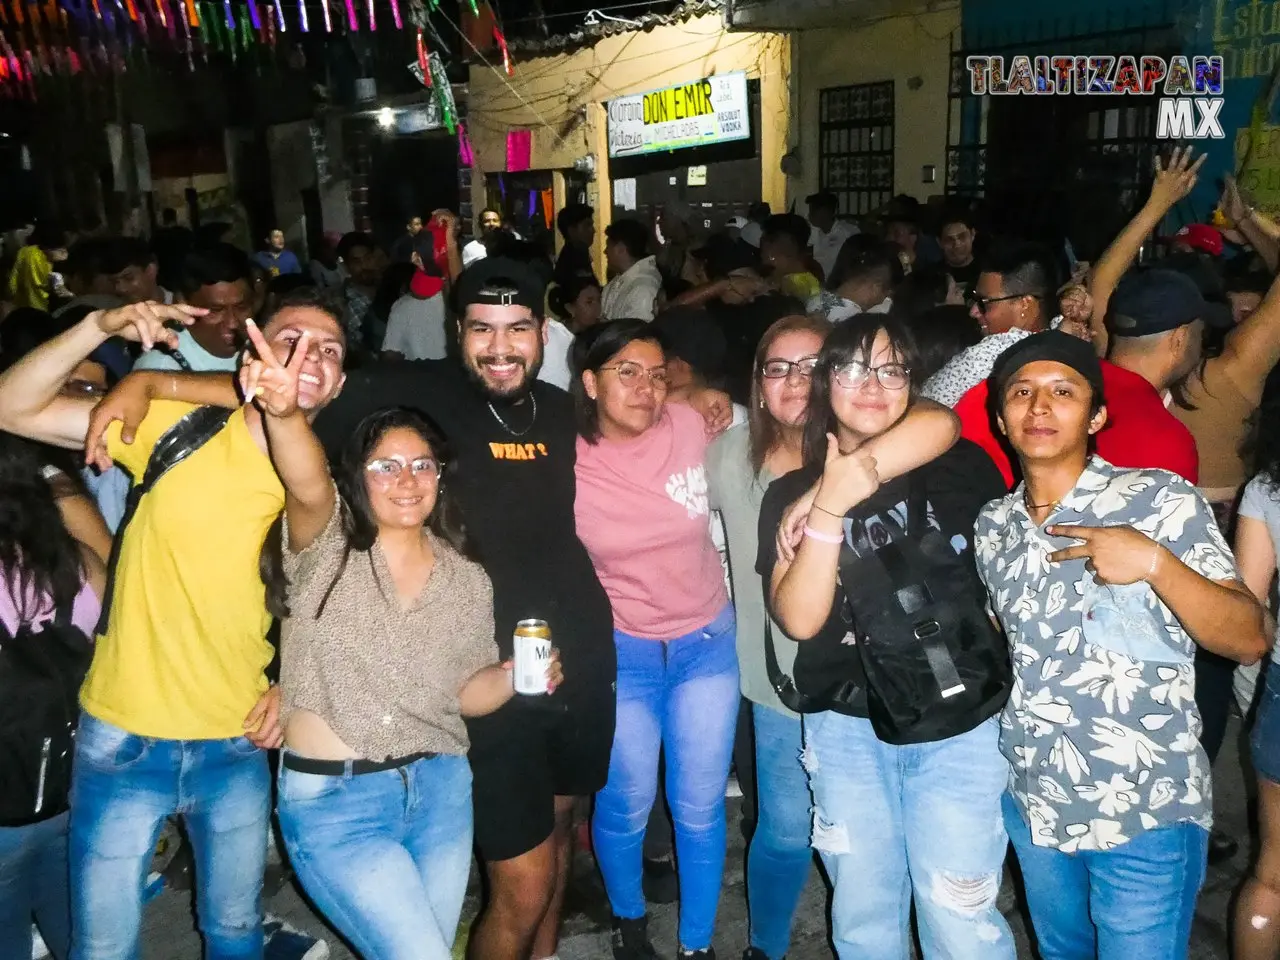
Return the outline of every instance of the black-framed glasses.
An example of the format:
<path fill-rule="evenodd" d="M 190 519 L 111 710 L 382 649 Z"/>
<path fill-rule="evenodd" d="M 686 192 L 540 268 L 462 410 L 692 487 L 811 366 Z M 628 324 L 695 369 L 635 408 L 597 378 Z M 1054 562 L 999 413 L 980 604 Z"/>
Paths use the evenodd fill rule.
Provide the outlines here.
<path fill-rule="evenodd" d="M 423 457 L 408 461 L 398 456 L 370 460 L 365 469 L 368 475 L 375 481 L 386 484 L 391 484 L 399 480 L 406 469 L 414 479 L 421 477 L 428 480 L 438 479 L 441 469 L 441 464 L 433 458 Z"/>
<path fill-rule="evenodd" d="M 624 361 L 617 364 L 600 367 L 600 372 L 612 370 L 616 372 L 619 380 L 624 386 L 633 387 L 639 385 L 646 374 L 654 389 L 665 389 L 668 385 L 668 376 L 665 367 L 646 368 L 637 362 L 631 361 Z"/>
<path fill-rule="evenodd" d="M 910 382 L 910 369 L 901 363 L 889 363 L 876 366 L 870 366 L 857 360 L 835 367 L 832 374 L 839 385 L 846 388 L 855 388 L 861 386 L 873 374 L 884 389 L 894 391 L 904 389 Z"/>
<path fill-rule="evenodd" d="M 783 359 L 770 359 L 765 362 L 762 369 L 763 377 L 769 379 L 783 379 L 789 377 L 793 369 L 805 378 L 810 378 L 818 362 L 817 356 L 803 357 L 797 361 L 790 361 Z"/>
<path fill-rule="evenodd" d="M 990 305 L 1001 302 L 1019 299 L 1024 297 L 1033 296 L 1032 294 L 1014 294 L 997 297 L 987 297 L 971 292 L 966 295 L 966 304 L 977 307 L 980 313 L 986 313 Z"/>

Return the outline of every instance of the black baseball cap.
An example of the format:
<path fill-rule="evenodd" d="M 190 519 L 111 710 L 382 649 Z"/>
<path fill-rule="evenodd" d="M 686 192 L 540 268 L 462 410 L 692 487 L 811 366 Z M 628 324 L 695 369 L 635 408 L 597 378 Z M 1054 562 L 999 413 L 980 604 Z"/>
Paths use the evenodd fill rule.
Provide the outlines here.
<path fill-rule="evenodd" d="M 1227 328 L 1233 325 L 1230 305 L 1206 300 L 1194 279 L 1178 271 L 1160 268 L 1152 268 L 1132 274 L 1122 280 L 1111 297 L 1108 308 L 1108 326 L 1115 337 L 1134 338 L 1167 332 L 1201 319 L 1210 327 Z"/>
<path fill-rule="evenodd" d="M 1049 330 L 1023 338 L 1004 351 L 995 361 L 989 381 L 989 394 L 998 403 L 1007 384 L 1019 370 L 1028 364 L 1039 361 L 1050 361 L 1062 364 L 1081 374 L 1092 388 L 1097 404 L 1105 403 L 1101 363 L 1092 344 L 1072 335 L 1055 330 Z"/>
<path fill-rule="evenodd" d="M 806 196 L 806 203 L 810 208 L 815 207 L 837 210 L 839 207 L 839 201 L 837 197 L 833 192 L 826 190 L 821 190 Z"/>
<path fill-rule="evenodd" d="M 545 284 L 525 263 L 506 257 L 484 257 L 460 273 L 456 283 L 456 306 L 460 313 L 470 304 L 485 304 L 503 306 L 525 306 L 539 317 L 543 316 Z M 505 292 L 499 292 L 499 288 L 505 288 Z"/>

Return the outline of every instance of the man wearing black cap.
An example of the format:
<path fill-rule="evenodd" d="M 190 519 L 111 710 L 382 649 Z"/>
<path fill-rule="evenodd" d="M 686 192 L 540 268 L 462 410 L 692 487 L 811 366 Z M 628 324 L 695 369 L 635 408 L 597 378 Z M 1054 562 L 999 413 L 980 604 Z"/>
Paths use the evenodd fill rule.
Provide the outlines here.
<path fill-rule="evenodd" d="M 596 793 L 605 783 L 613 734 L 615 659 L 610 606 L 575 530 L 573 507 L 576 432 L 569 394 L 537 380 L 546 337 L 542 283 L 524 264 L 501 257 L 487 257 L 461 273 L 455 285 L 461 364 L 451 360 L 411 362 L 353 372 L 342 400 L 315 428 L 330 451 L 340 445 L 364 416 L 375 410 L 400 405 L 420 408 L 438 421 L 455 448 L 463 481 L 457 492 L 467 524 L 493 584 L 496 638 L 504 659 L 511 657 L 513 632 L 521 619 L 545 619 L 562 657 L 566 681 L 551 698 L 516 697 L 501 711 L 469 725 L 476 842 L 487 868 L 490 889 L 487 907 L 472 933 L 470 951 L 477 960 L 524 960 L 555 955 L 563 877 L 560 858 L 567 854 L 572 798 Z"/>
<path fill-rule="evenodd" d="M 1011 494 L 986 506 L 975 527 L 975 560 L 1011 646 L 1016 680 L 1001 720 L 1001 749 L 1013 769 L 1003 815 L 1022 870 L 1040 951 L 1053 957 L 1185 955 L 1197 894 L 1203 880 L 1212 810 L 1210 767 L 1196 736 L 1201 722 L 1194 701 L 1194 652 L 1200 646 L 1242 661 L 1254 661 L 1267 649 L 1261 607 L 1238 579 L 1233 558 L 1207 504 L 1188 482 L 1166 471 L 1118 469 L 1090 452 L 1091 442 L 1107 421 L 1101 366 L 1090 344 L 1057 331 L 1026 337 L 999 358 L 990 377 L 1001 426 L 1018 456 L 1025 479 Z"/>
<path fill-rule="evenodd" d="M 810 241 L 814 258 L 822 268 L 825 276 L 829 277 L 834 269 L 840 249 L 848 238 L 860 232 L 852 222 L 837 219 L 839 200 L 831 191 L 822 190 L 805 197 L 809 213 L 808 221 L 812 226 Z"/>

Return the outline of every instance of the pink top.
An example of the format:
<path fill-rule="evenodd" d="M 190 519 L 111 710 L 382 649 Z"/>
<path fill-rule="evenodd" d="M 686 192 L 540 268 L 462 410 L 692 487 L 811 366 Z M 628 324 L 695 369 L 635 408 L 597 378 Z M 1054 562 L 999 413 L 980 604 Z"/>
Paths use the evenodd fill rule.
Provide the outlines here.
<path fill-rule="evenodd" d="M 578 438 L 575 511 L 578 531 L 612 605 L 615 629 L 646 639 L 667 640 L 683 636 L 709 624 L 728 603 L 720 557 L 710 537 L 705 455 L 708 443 L 702 417 L 685 405 L 667 404 L 658 423 L 639 438 L 625 441 L 600 440 L 594 445 Z"/>
<path fill-rule="evenodd" d="M 72 623 L 92 639 L 101 608 L 101 600 L 86 581 L 75 598 L 72 610 Z M 8 577 L 0 575 L 0 622 L 11 634 L 16 631 L 19 624 L 18 610 L 12 595 L 13 583 Z M 53 620 L 54 610 L 47 598 L 36 608 L 39 612 L 33 619 L 38 624 Z M 29 610 L 33 607 L 29 598 L 24 607 Z"/>

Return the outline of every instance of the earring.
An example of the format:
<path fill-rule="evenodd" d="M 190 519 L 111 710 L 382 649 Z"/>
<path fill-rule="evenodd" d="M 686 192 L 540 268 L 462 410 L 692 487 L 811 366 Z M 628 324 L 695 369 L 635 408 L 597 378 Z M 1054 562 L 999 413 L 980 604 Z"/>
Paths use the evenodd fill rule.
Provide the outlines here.
<path fill-rule="evenodd" d="M 761 397 L 758 402 L 759 408 L 764 409 L 765 407 L 765 401 L 763 397 Z"/>

